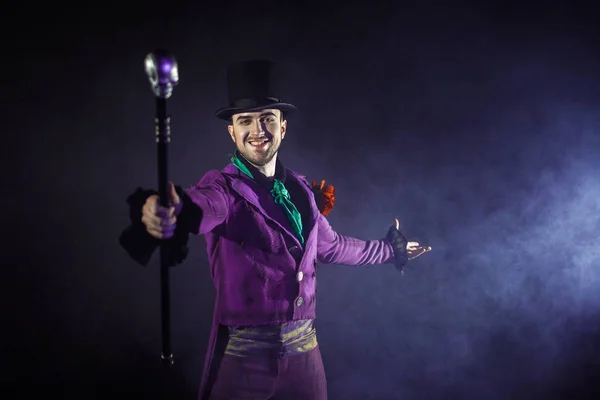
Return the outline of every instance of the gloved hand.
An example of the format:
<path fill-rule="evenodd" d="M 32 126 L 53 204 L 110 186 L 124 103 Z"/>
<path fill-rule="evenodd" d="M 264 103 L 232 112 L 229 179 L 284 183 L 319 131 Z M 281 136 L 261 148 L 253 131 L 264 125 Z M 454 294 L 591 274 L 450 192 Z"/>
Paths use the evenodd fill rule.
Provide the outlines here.
<path fill-rule="evenodd" d="M 395 224 L 390 227 L 386 237 L 387 241 L 391 244 L 394 249 L 395 265 L 398 270 L 403 273 L 403 268 L 409 260 L 411 260 L 431 250 L 431 246 L 422 246 L 417 242 L 409 242 L 399 229 L 400 228 L 398 218 L 395 219 Z"/>

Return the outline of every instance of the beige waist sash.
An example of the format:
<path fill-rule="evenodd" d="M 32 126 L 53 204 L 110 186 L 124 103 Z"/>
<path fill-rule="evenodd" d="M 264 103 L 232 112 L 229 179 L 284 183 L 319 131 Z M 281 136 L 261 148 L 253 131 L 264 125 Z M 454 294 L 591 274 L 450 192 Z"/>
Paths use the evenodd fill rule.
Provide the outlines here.
<path fill-rule="evenodd" d="M 317 346 L 317 341 L 314 320 L 308 320 L 292 321 L 282 325 L 264 326 L 229 327 L 229 339 L 228 344 L 225 350 L 225 354 L 243 357 L 262 354 L 271 354 L 283 357 L 309 351 L 313 349 Z"/>

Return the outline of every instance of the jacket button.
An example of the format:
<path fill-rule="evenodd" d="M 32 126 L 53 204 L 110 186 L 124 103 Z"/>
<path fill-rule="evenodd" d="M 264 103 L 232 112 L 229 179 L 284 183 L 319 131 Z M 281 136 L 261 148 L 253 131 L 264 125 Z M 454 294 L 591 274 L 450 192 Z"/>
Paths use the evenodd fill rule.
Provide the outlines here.
<path fill-rule="evenodd" d="M 297 278 L 298 282 L 301 282 L 303 278 L 303 272 L 301 271 L 299 271 L 297 275 Z"/>
<path fill-rule="evenodd" d="M 303 299 L 302 297 L 298 297 L 298 299 L 296 301 L 296 306 L 299 307 L 303 304 Z"/>

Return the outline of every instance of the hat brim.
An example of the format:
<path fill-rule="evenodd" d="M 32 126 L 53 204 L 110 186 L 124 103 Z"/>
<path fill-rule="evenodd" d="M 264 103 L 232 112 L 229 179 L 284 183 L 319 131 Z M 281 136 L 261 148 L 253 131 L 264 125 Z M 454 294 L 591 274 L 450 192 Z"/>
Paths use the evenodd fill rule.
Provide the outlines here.
<path fill-rule="evenodd" d="M 230 121 L 233 115 L 246 112 L 254 112 L 263 110 L 268 109 L 278 109 L 286 115 L 290 115 L 297 111 L 297 109 L 294 105 L 287 103 L 277 102 L 249 108 L 237 107 L 231 107 L 223 108 L 219 109 L 216 113 L 217 118 L 224 120 Z"/>

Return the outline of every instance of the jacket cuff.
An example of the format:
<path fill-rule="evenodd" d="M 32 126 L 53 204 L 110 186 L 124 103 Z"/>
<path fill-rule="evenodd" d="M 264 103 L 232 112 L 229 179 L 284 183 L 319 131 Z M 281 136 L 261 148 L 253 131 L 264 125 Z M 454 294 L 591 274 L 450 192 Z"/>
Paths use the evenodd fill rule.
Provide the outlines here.
<path fill-rule="evenodd" d="M 402 267 L 407 264 L 408 260 L 407 240 L 400 231 L 391 226 L 386 237 L 386 239 L 391 245 L 394 253 L 395 265 L 397 269 L 402 270 Z"/>
<path fill-rule="evenodd" d="M 182 219 L 183 223 L 178 223 L 174 236 L 168 240 L 162 241 L 151 236 L 146 230 L 145 226 L 141 220 L 142 216 L 142 208 L 147 198 L 152 195 L 159 193 L 153 190 L 144 190 L 138 187 L 135 192 L 127 198 L 127 202 L 129 206 L 130 225 L 122 232 L 119 238 L 119 242 L 122 248 L 128 253 L 130 257 L 143 266 L 148 264 L 156 248 L 163 244 L 168 255 L 167 260 L 168 266 L 180 264 L 186 259 L 189 251 L 187 245 L 189 237 L 189 232 L 186 227 L 185 216 Z"/>
<path fill-rule="evenodd" d="M 202 219 L 202 210 L 192 200 L 186 192 L 181 186 L 175 186 L 176 191 L 183 205 L 182 210 L 177 219 L 176 235 L 179 233 L 188 235 L 192 233 L 197 233 Z"/>

